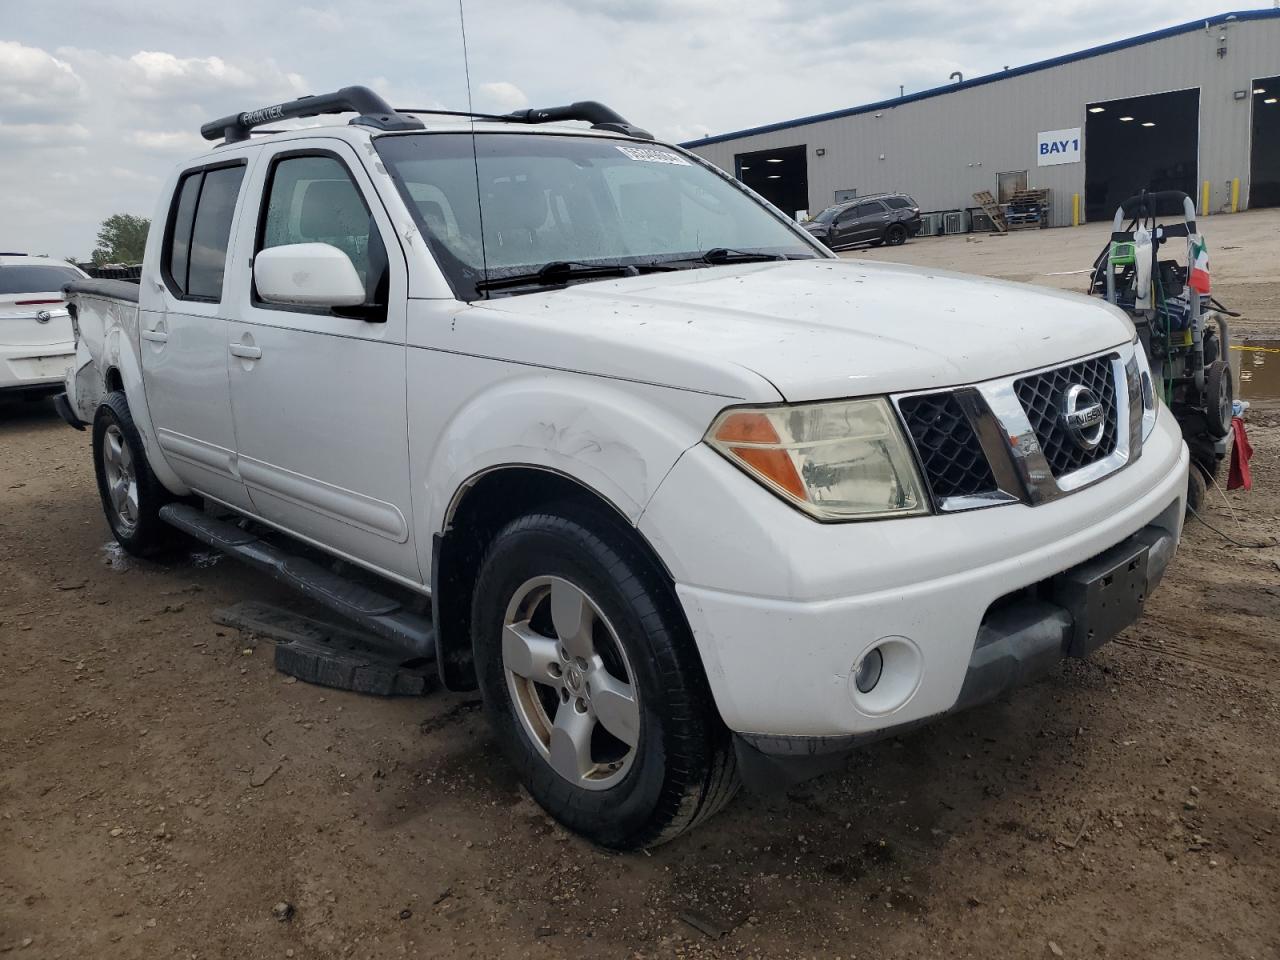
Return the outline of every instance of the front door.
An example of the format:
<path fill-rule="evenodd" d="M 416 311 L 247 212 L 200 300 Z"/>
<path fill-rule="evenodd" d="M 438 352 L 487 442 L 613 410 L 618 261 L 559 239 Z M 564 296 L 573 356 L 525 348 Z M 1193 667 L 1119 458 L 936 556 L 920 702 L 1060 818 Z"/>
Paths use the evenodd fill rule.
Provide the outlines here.
<path fill-rule="evenodd" d="M 178 179 L 161 246 L 159 289 L 143 290 L 140 315 L 141 361 L 147 404 L 163 457 L 183 482 L 199 493 L 243 509 L 251 507 L 247 492 L 236 471 L 236 448 L 229 391 L 226 346 L 227 335 L 225 265 L 234 242 L 237 202 L 247 169 L 244 159 L 188 170 Z"/>
<path fill-rule="evenodd" d="M 412 532 L 406 413 L 405 343 L 407 295 L 406 264 L 389 219 L 353 149 L 330 140 L 313 149 L 294 141 L 266 156 L 254 176 L 251 195 L 263 197 L 256 224 L 246 224 L 240 232 L 251 251 L 295 243 L 326 243 L 347 253 L 367 287 L 366 305 L 350 308 L 314 308 L 268 304 L 256 297 L 248 255 L 239 259 L 238 322 L 231 323 L 224 349 L 228 356 L 240 471 L 258 515 L 280 527 L 405 581 L 422 582 Z"/>

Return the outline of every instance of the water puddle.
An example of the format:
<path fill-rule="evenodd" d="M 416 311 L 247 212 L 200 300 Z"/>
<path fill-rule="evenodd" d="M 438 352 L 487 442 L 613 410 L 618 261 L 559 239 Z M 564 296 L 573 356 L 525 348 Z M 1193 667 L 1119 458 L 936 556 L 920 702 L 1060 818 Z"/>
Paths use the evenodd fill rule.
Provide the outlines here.
<path fill-rule="evenodd" d="M 114 571 L 121 572 L 133 569 L 137 562 L 116 541 L 112 540 L 104 544 L 101 548 L 102 563 Z M 222 561 L 225 555 L 215 550 L 194 550 L 188 553 L 188 559 L 195 568 L 201 569 L 215 566 Z"/>
<path fill-rule="evenodd" d="M 122 572 L 132 568 L 132 560 L 117 541 L 113 540 L 104 544 L 101 549 L 102 562 L 112 570 Z"/>
<path fill-rule="evenodd" d="M 1232 367 L 1236 374 L 1238 399 L 1253 400 L 1280 398 L 1280 340 L 1247 339 L 1242 343 L 1232 344 L 1229 352 Z"/>

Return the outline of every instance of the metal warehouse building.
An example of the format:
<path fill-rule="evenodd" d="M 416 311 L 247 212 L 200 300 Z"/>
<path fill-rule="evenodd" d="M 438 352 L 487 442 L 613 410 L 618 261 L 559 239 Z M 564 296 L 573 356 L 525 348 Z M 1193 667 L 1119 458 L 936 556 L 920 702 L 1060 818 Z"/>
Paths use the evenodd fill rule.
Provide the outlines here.
<path fill-rule="evenodd" d="M 873 193 L 899 191 L 912 195 L 925 212 L 974 208 L 973 193 L 986 190 L 1003 202 L 1019 189 L 1050 189 L 1053 225 L 1110 218 L 1119 202 L 1142 189 L 1179 189 L 1194 197 L 1203 214 L 1280 204 L 1280 8 L 1221 15 L 895 99 L 711 137 L 684 145 L 734 175 L 788 213 L 821 210 L 833 203 Z"/>

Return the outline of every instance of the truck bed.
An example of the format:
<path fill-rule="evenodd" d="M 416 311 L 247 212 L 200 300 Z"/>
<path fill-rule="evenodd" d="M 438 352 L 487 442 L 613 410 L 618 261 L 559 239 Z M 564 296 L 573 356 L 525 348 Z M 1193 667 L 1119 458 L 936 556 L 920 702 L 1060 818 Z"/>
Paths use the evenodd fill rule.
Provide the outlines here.
<path fill-rule="evenodd" d="M 64 285 L 63 294 L 68 303 L 76 332 L 76 355 L 67 379 L 67 402 L 72 413 L 85 424 L 92 421 L 94 413 L 108 389 L 108 374 L 119 369 L 122 363 L 136 364 L 137 353 L 139 284 L 123 280 L 81 279 Z"/>

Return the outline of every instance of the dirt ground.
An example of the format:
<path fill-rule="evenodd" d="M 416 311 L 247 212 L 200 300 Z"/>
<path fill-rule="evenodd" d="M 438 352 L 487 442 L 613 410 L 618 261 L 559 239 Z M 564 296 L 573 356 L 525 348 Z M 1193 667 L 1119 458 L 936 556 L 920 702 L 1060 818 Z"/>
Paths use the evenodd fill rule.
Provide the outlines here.
<path fill-rule="evenodd" d="M 1280 548 L 1237 547 L 1192 521 L 1175 565 L 1139 623 L 1098 653 L 1009 698 L 858 752 L 845 769 L 770 801 L 746 795 L 700 830 L 648 854 L 616 855 L 595 849 L 555 827 L 519 789 L 490 739 L 475 697 L 440 694 L 383 701 L 291 682 L 272 669 L 270 645 L 213 623 L 213 610 L 247 598 L 306 608 L 248 570 L 197 551 L 160 564 L 124 560 L 110 545 L 94 487 L 86 436 L 67 429 L 46 404 L 0 404 L 0 954 L 39 958 L 524 957 L 543 958 L 1280 957 Z M 1046 282 L 1045 273 L 1084 266 L 1102 239 L 1093 227 L 995 239 L 927 241 L 873 254 Z M 1254 403 L 1254 492 L 1212 493 L 1206 519 L 1240 541 L 1280 536 L 1280 402 Z M 1218 235 L 1214 277 L 1223 300 L 1280 321 L 1276 281 L 1263 275 L 1256 250 L 1232 260 Z M 1280 235 L 1280 217 L 1255 214 L 1213 220 L 1262 234 Z"/>

